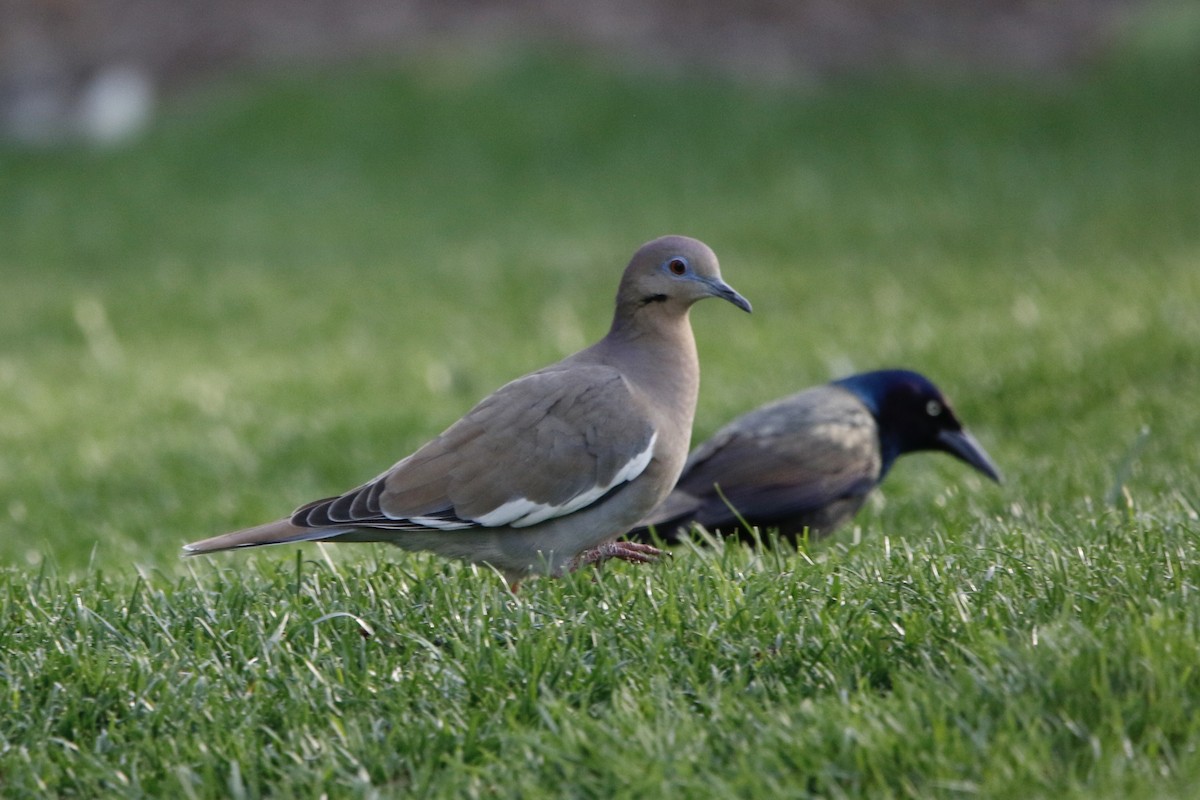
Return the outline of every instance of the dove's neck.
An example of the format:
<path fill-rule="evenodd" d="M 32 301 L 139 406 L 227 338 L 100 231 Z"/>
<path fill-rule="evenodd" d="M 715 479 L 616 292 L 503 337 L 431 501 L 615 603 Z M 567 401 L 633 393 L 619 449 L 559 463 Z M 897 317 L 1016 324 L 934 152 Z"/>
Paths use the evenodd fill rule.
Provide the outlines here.
<path fill-rule="evenodd" d="M 596 356 L 620 369 L 630 382 L 669 408 L 672 415 L 690 431 L 699 389 L 699 366 L 696 346 L 686 308 L 678 309 L 660 306 L 656 308 L 640 308 L 632 315 L 616 317 L 608 335 L 595 346 Z"/>

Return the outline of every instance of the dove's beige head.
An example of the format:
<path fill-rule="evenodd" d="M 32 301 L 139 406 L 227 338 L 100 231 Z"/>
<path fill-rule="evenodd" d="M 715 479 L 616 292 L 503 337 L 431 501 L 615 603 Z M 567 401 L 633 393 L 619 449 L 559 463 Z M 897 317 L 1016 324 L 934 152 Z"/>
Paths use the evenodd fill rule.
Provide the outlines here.
<path fill-rule="evenodd" d="M 618 309 L 629 313 L 641 308 L 662 304 L 667 308 L 682 314 L 694 303 L 706 297 L 717 297 L 727 300 L 747 312 L 751 311 L 751 305 L 745 298 L 722 280 L 717 257 L 709 247 L 696 239 L 680 236 L 665 236 L 646 243 L 635 252 L 623 275 L 617 299 Z"/>

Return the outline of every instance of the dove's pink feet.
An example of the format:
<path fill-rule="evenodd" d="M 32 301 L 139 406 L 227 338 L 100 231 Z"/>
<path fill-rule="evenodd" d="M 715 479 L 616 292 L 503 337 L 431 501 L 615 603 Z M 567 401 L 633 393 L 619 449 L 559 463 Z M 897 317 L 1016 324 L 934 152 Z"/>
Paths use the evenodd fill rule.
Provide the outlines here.
<path fill-rule="evenodd" d="M 625 541 L 616 541 L 603 544 L 595 548 L 585 551 L 574 559 L 570 571 L 574 571 L 585 565 L 593 565 L 597 566 L 605 561 L 616 558 L 632 563 L 655 563 L 663 556 L 670 554 L 651 545 L 637 542 Z"/>

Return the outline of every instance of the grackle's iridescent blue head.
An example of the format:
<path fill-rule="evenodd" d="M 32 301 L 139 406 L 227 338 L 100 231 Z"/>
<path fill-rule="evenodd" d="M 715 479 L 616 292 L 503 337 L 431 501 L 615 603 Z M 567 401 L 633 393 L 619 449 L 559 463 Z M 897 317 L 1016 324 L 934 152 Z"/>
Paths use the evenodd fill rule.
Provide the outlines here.
<path fill-rule="evenodd" d="M 882 461 L 880 481 L 900 455 L 920 451 L 942 451 L 960 459 L 996 482 L 1001 482 L 1000 473 L 980 444 L 964 428 L 946 397 L 929 379 L 918 373 L 906 370 L 890 369 L 858 374 L 832 382 L 855 394 L 873 414 L 878 424 Z"/>

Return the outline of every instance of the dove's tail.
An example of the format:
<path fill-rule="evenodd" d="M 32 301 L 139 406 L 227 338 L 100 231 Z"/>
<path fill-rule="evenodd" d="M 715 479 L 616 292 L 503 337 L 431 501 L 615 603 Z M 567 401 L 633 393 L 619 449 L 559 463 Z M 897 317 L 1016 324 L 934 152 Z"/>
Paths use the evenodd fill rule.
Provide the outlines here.
<path fill-rule="evenodd" d="M 225 534 L 185 545 L 184 554 L 189 556 L 247 547 L 332 539 L 346 534 L 349 529 L 343 528 L 313 528 L 294 525 L 289 518 Z"/>

